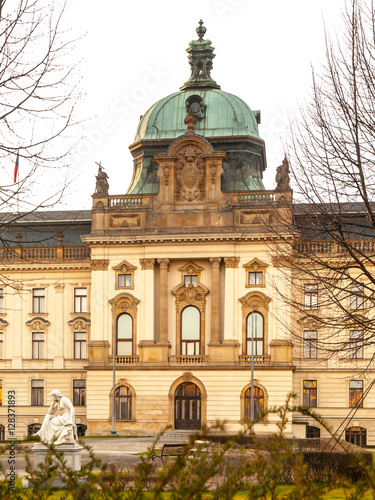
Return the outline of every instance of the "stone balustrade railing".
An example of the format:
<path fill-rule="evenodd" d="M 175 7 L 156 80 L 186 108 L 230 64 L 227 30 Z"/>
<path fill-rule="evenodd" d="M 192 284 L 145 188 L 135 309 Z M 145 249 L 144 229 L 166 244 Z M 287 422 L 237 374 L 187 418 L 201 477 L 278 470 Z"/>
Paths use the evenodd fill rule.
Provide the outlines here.
<path fill-rule="evenodd" d="M 271 360 L 271 356 L 267 355 L 254 355 L 253 358 L 253 363 L 257 365 L 262 364 L 269 364 Z M 239 358 L 240 364 L 251 364 L 251 360 L 252 356 L 250 355 L 240 355 Z"/>
<path fill-rule="evenodd" d="M 107 197 L 108 208 L 126 209 L 146 207 L 149 206 L 149 201 L 150 203 L 151 196 L 145 195 L 111 195 Z"/>
<path fill-rule="evenodd" d="M 276 196 L 274 191 L 269 191 L 263 190 L 265 191 L 252 191 L 240 192 L 235 194 L 235 198 L 233 201 L 240 204 L 245 203 L 270 203 L 276 201 Z"/>
<path fill-rule="evenodd" d="M 115 356 L 115 361 L 116 365 L 131 365 L 138 364 L 139 362 L 139 356 Z M 112 366 L 113 362 L 113 356 L 109 356 L 109 362 Z"/>
<path fill-rule="evenodd" d="M 61 246 L 51 247 L 22 247 L 18 246 L 13 248 L 4 248 L 0 249 L 0 262 L 7 262 L 11 261 L 15 262 L 30 261 L 34 262 L 69 261 L 90 261 L 90 249 L 82 246 L 78 247 L 65 247 Z"/>
<path fill-rule="evenodd" d="M 307 256 L 311 254 L 345 254 L 348 250 L 347 246 L 350 246 L 355 251 L 360 253 L 364 253 L 375 252 L 375 239 L 364 239 L 362 240 L 351 240 L 347 242 L 347 245 L 343 245 L 338 242 L 328 241 L 314 241 L 302 242 L 298 245 L 297 250 L 300 253 Z"/>
<path fill-rule="evenodd" d="M 172 364 L 181 365 L 181 364 L 185 365 L 190 364 L 188 365 L 195 364 L 204 364 L 208 362 L 208 356 L 206 355 L 171 355 L 173 356 L 169 356 L 169 363 Z"/>

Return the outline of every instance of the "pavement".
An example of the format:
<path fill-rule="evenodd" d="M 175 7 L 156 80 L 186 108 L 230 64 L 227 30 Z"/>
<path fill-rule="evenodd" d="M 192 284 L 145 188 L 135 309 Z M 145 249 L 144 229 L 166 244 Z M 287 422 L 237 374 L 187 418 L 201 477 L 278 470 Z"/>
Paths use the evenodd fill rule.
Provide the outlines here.
<path fill-rule="evenodd" d="M 82 441 L 91 448 L 95 456 L 103 462 L 117 461 L 124 469 L 128 468 L 132 468 L 140 461 L 140 455 L 137 454 L 146 452 L 153 444 L 155 438 L 149 437 L 139 437 L 135 438 L 86 438 Z M 16 453 L 16 458 L 15 469 L 18 477 L 23 477 L 27 475 L 25 468 L 26 464 L 25 455 L 20 453 Z M 0 456 L 0 460 L 6 472 L 10 472 L 9 455 L 5 454 Z M 82 450 L 81 461 L 83 465 L 91 459 L 87 450 Z M 29 458 L 33 461 L 33 455 L 29 453 Z M 162 443 L 158 443 L 158 448 L 162 446 Z"/>

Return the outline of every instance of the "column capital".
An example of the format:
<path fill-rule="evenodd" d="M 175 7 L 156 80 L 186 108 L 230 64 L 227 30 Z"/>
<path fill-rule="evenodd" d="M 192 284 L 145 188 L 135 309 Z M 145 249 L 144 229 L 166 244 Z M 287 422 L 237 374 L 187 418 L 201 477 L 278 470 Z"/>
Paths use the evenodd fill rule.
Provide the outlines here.
<path fill-rule="evenodd" d="M 211 262 L 212 266 L 212 268 L 219 268 L 221 263 L 222 259 L 221 257 L 210 257 L 209 260 Z"/>
<path fill-rule="evenodd" d="M 153 258 L 147 258 L 149 259 L 143 258 L 145 259 L 140 259 L 141 269 L 144 270 L 154 270 L 155 266 L 155 259 Z"/>
<path fill-rule="evenodd" d="M 240 260 L 240 258 L 238 257 L 226 257 L 224 258 L 225 268 L 238 268 L 238 264 Z"/>
<path fill-rule="evenodd" d="M 169 266 L 170 260 L 167 258 L 160 258 L 162 259 L 157 259 L 158 264 L 159 262 L 160 269 L 169 270 Z"/>

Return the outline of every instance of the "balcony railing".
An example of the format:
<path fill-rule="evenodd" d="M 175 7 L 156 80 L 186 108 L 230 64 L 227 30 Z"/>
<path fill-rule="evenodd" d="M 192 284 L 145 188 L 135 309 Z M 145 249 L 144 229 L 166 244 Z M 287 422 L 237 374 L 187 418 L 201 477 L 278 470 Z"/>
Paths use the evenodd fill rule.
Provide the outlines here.
<path fill-rule="evenodd" d="M 115 356 L 115 364 L 118 365 L 134 365 L 139 363 L 139 356 Z M 113 362 L 113 356 L 109 356 L 109 362 L 112 366 Z"/>
<path fill-rule="evenodd" d="M 254 192 L 245 192 L 237 194 L 237 202 L 241 204 L 242 203 L 269 203 L 275 201 L 275 191 L 256 191 Z"/>
<path fill-rule="evenodd" d="M 1 249 L 0 252 L 0 261 L 14 261 L 18 262 L 27 261 L 38 262 L 47 261 L 90 261 L 90 249 L 82 246 L 78 247 L 67 247 L 57 246 L 55 247 L 20 247 Z"/>
<path fill-rule="evenodd" d="M 364 239 L 362 240 L 348 240 L 344 245 L 339 242 L 325 241 L 313 241 L 303 242 L 298 245 L 298 252 L 305 255 L 314 254 L 342 254 L 347 252 L 349 247 L 350 247 L 352 251 L 356 251 L 360 253 L 375 253 L 375 239 Z"/>
<path fill-rule="evenodd" d="M 271 359 L 271 356 L 267 355 L 254 355 L 253 358 L 253 363 L 257 365 L 262 364 L 269 364 Z M 252 356 L 250 355 L 240 355 L 239 358 L 240 364 L 251 364 L 251 360 Z"/>
<path fill-rule="evenodd" d="M 201 364 L 206 364 L 208 361 L 208 356 L 204 355 L 171 355 L 173 356 L 169 356 L 169 363 L 172 364 L 179 365 L 184 364 L 182 365 Z"/>

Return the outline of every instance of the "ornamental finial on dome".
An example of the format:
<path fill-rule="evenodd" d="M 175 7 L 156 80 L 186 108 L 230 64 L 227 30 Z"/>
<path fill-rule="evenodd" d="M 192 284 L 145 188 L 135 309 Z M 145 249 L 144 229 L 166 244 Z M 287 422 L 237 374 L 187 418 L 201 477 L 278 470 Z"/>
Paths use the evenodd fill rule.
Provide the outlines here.
<path fill-rule="evenodd" d="M 196 33 L 197 33 L 200 40 L 203 38 L 207 30 L 207 28 L 203 26 L 203 23 L 202 18 L 199 22 L 199 27 L 196 28 Z"/>
<path fill-rule="evenodd" d="M 187 50 L 189 63 L 191 67 L 191 75 L 189 79 L 180 89 L 181 90 L 188 88 L 213 88 L 220 89 L 220 86 L 212 79 L 210 74 L 213 64 L 213 59 L 215 56 L 211 41 L 203 38 L 207 30 L 203 25 L 203 21 L 199 20 L 199 27 L 196 29 L 199 39 L 191 41 Z"/>

